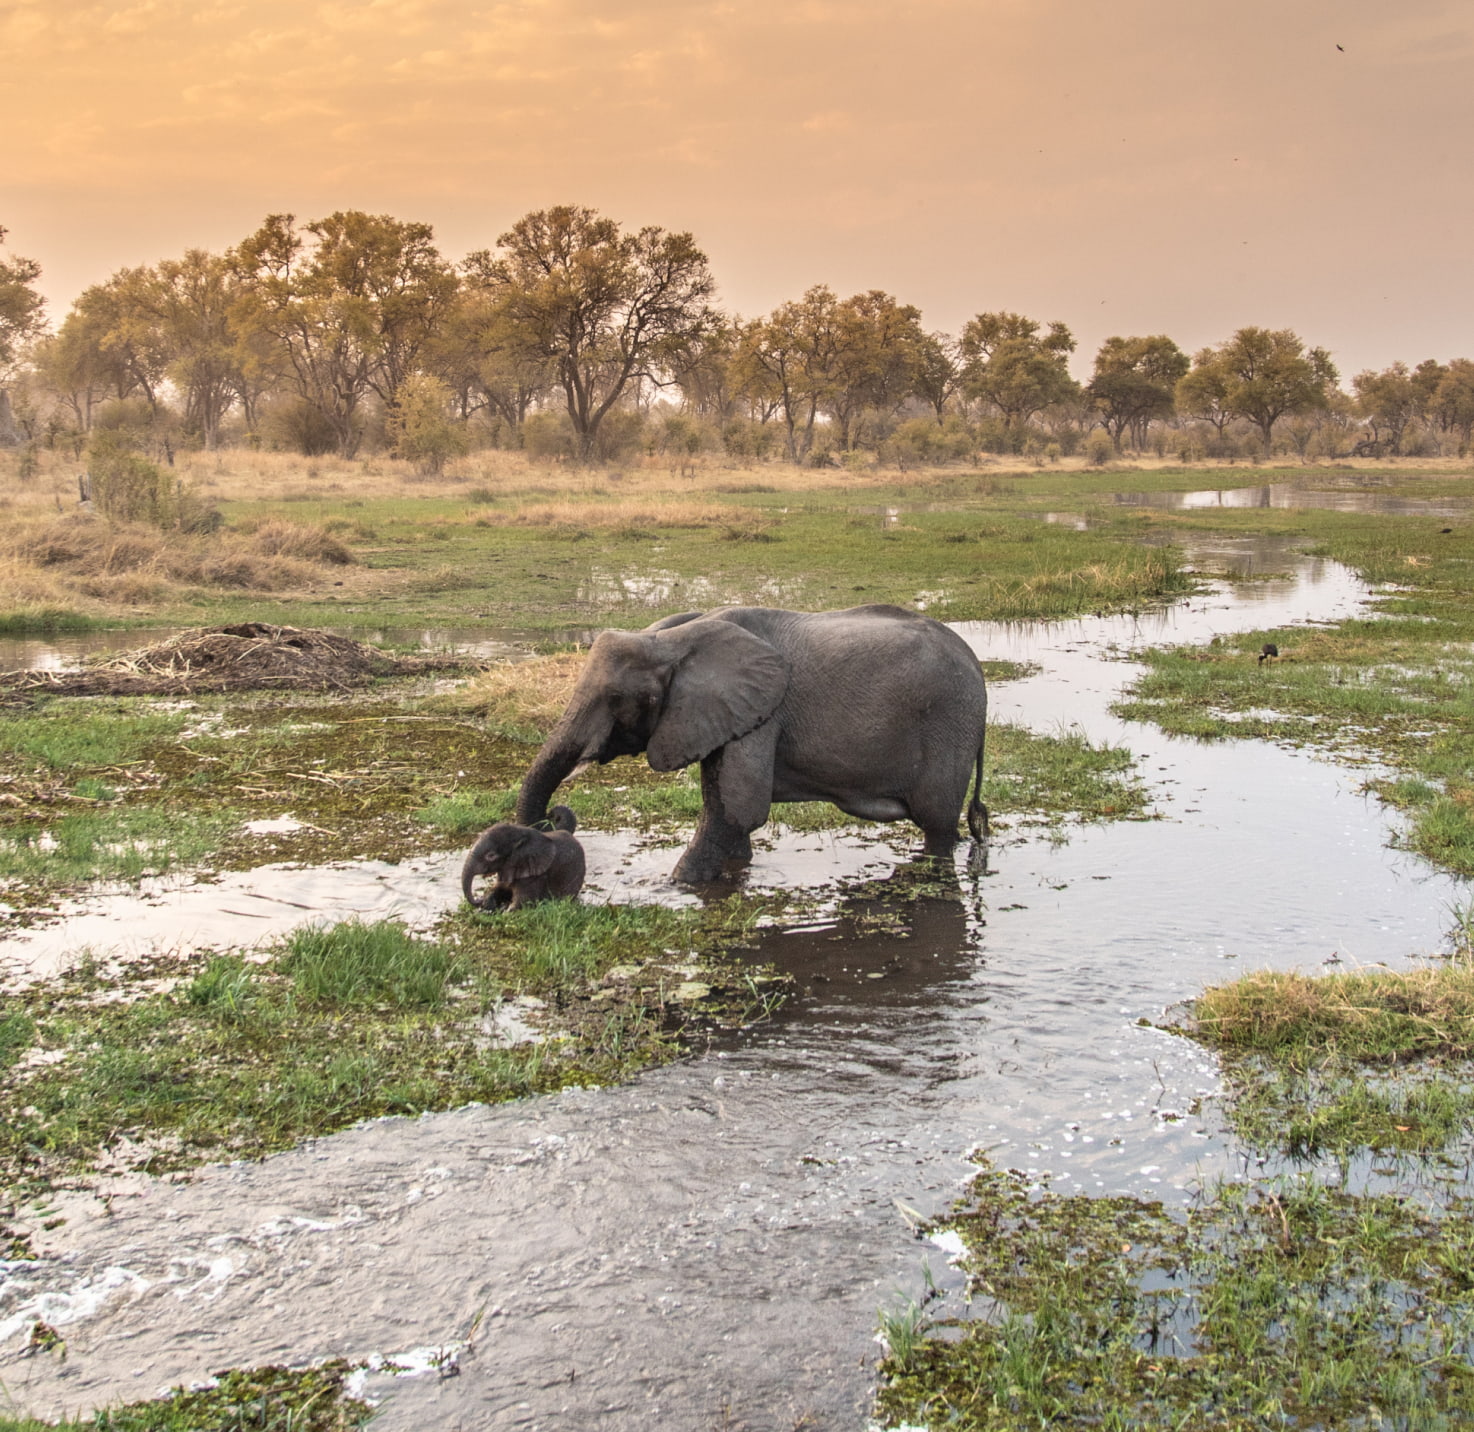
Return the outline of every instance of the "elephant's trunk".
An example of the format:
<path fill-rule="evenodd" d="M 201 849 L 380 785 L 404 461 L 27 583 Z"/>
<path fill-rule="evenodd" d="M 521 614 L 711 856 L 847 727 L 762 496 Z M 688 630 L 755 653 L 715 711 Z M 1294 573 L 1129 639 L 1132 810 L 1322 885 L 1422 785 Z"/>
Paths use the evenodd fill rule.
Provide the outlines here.
<path fill-rule="evenodd" d="M 464 896 L 469 905 L 480 908 L 480 904 L 473 892 L 473 882 L 477 877 L 486 873 L 484 864 L 474 849 L 468 856 L 463 865 L 462 878 L 462 887 Z"/>
<path fill-rule="evenodd" d="M 523 825 L 535 826 L 548 818 L 548 803 L 558 786 L 584 758 L 584 743 L 569 734 L 555 729 L 526 774 L 520 789 L 516 811 L 516 822 Z"/>

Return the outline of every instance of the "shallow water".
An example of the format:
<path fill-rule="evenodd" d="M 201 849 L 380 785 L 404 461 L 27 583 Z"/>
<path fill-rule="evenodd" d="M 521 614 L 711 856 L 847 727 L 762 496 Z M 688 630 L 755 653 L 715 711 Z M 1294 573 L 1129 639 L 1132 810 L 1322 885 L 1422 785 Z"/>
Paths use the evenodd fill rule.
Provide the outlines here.
<path fill-rule="evenodd" d="M 1181 491 L 1122 492 L 1110 494 L 1108 500 L 1118 505 L 1183 510 L 1215 508 L 1256 508 L 1311 509 L 1407 516 L 1451 517 L 1468 515 L 1472 507 L 1469 498 L 1428 499 L 1399 496 L 1362 487 L 1319 490 L 1296 483 L 1271 483 L 1234 488 Z"/>
<path fill-rule="evenodd" d="M 1196 548 L 1197 563 L 1289 574 L 1191 600 L 1151 617 L 959 628 L 981 655 L 1036 662 L 1039 674 L 994 689 L 994 715 L 1048 731 L 1079 724 L 1093 740 L 1124 740 L 1151 779 L 1161 820 L 1077 829 L 1066 844 L 1015 833 L 996 841 L 985 873 L 959 856 L 956 892 L 918 902 L 890 932 L 856 922 L 875 908 L 843 901 L 799 930 L 766 932 L 759 953 L 797 976 L 803 996 L 769 1027 L 625 1086 L 365 1126 L 256 1164 L 211 1168 L 189 1185 L 151 1184 L 55 1231 L 56 1256 L 11 1268 L 0 1298 L 0 1333 L 41 1312 L 68 1337 L 68 1361 L 9 1359 L 0 1374 L 19 1404 L 46 1411 L 129 1397 L 230 1364 L 450 1348 L 459 1376 L 369 1377 L 369 1392 L 385 1401 L 378 1427 L 709 1428 L 863 1428 L 871 1389 L 876 1308 L 920 1292 L 923 1258 L 947 1287 L 944 1252 L 915 1242 L 903 1207 L 933 1215 L 950 1205 L 980 1145 L 1000 1163 L 1051 1175 L 1056 1187 L 1187 1200 L 1201 1178 L 1242 1173 L 1240 1153 L 1216 1132 L 1216 1064 L 1190 1041 L 1142 1024 L 1211 983 L 1258 966 L 1317 968 L 1326 960 L 1396 963 L 1437 948 L 1461 884 L 1388 847 L 1388 815 L 1357 791 L 1359 774 L 1264 743 L 1193 744 L 1111 717 L 1108 704 L 1137 671 L 1128 654 L 1145 644 L 1346 616 L 1368 595 L 1348 570 L 1263 541 Z M 881 843 L 848 835 L 784 836 L 764 843 L 751 878 L 812 884 L 902 862 L 915 842 L 899 831 Z M 454 895 L 455 854 L 398 870 L 310 873 L 320 893 L 271 871 L 271 891 L 397 900 L 427 915 Z M 594 891 L 619 899 L 659 895 L 675 850 L 593 833 L 588 842 Z"/>

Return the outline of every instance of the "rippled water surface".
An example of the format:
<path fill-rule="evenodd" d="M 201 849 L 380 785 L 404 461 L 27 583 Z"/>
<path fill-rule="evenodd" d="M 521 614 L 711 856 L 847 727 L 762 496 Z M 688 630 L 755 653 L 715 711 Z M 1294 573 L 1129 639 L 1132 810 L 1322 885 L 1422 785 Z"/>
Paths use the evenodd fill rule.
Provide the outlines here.
<path fill-rule="evenodd" d="M 1111 717 L 1109 703 L 1139 670 L 1128 657 L 1145 644 L 1347 616 L 1368 595 L 1348 570 L 1274 544 L 1225 542 L 1193 551 L 1201 565 L 1288 574 L 1200 597 L 1150 617 L 959 628 L 980 654 L 1036 663 L 1038 674 L 994 689 L 997 717 L 1129 744 L 1151 783 L 1161 819 L 1074 830 L 1067 843 L 1005 831 L 983 869 L 959 852 L 956 890 L 903 911 L 899 928 L 876 927 L 877 905 L 838 897 L 803 929 L 767 931 L 759 954 L 793 972 L 804 992 L 784 1017 L 747 1038 L 619 1087 L 365 1126 L 257 1164 L 212 1168 L 188 1185 L 146 1184 L 103 1217 L 75 1217 L 56 1233 L 56 1257 L 7 1269 L 0 1334 L 39 1312 L 67 1334 L 68 1363 L 12 1360 L 1 1370 L 13 1397 L 46 1412 L 146 1392 L 230 1364 L 343 1356 L 447 1350 L 460 1375 L 370 1376 L 384 1410 L 375 1427 L 863 1428 L 870 1396 L 876 1308 L 920 1289 L 923 1257 L 945 1284 L 945 1254 L 915 1242 L 904 1209 L 944 1211 L 982 1146 L 999 1162 L 1052 1175 L 1056 1186 L 1185 1200 L 1201 1177 L 1239 1169 L 1211 1114 L 1217 1067 L 1195 1044 L 1146 1024 L 1209 984 L 1259 966 L 1317 968 L 1326 960 L 1397 963 L 1440 946 L 1457 883 L 1389 847 L 1388 815 L 1357 791 L 1358 774 L 1267 743 L 1195 745 Z M 61 958 L 69 941 L 116 945 L 139 936 L 246 943 L 298 919 L 355 908 L 426 918 L 455 899 L 455 853 L 398 867 L 260 872 L 211 885 L 98 902 L 0 949 L 11 971 Z M 808 885 L 888 872 L 915 846 L 898 830 L 887 841 L 832 835 L 767 839 L 750 878 Z M 671 898 L 663 877 L 676 852 L 597 832 L 588 840 L 593 898 Z"/>

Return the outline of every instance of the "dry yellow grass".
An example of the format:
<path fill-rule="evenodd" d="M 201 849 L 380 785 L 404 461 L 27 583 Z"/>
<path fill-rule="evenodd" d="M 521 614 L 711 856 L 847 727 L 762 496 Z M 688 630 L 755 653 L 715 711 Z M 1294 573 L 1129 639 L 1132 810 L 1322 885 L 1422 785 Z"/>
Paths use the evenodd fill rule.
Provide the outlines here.
<path fill-rule="evenodd" d="M 484 717 L 489 727 L 520 735 L 544 735 L 553 727 L 565 707 L 587 660 L 585 652 L 566 652 L 492 667 L 458 690 L 442 698 L 443 702 Z"/>
<path fill-rule="evenodd" d="M 322 565 L 350 563 L 353 556 L 343 544 L 320 527 L 277 521 L 253 531 L 224 530 L 210 535 L 163 532 L 143 525 L 113 523 L 83 512 L 56 514 L 41 510 L 13 524 L 7 538 L 0 540 L 0 585 L 8 608 L 64 604 L 81 597 L 114 609 L 160 604 L 199 588 L 281 592 L 309 588 L 322 581 Z"/>

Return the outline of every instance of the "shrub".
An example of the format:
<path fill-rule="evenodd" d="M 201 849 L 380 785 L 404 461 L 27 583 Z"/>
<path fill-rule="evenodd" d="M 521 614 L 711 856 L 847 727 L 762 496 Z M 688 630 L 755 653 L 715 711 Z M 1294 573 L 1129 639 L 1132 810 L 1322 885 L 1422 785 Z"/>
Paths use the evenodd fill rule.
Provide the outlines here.
<path fill-rule="evenodd" d="M 1115 453 L 1115 447 L 1109 434 L 1102 429 L 1095 429 L 1087 437 L 1084 444 L 1086 465 L 1093 467 L 1102 467 L 1109 463 Z"/>
<path fill-rule="evenodd" d="M 253 544 L 258 551 L 269 556 L 291 557 L 322 564 L 349 565 L 355 560 L 349 548 L 323 527 L 277 519 L 265 522 L 253 533 Z"/>
<path fill-rule="evenodd" d="M 432 375 L 412 375 L 402 383 L 386 424 L 386 433 L 395 456 L 414 463 L 420 472 L 427 475 L 439 474 L 448 460 L 469 452 L 470 442 L 466 426 L 452 417 L 452 393 L 446 384 Z"/>
<path fill-rule="evenodd" d="M 136 454 L 109 431 L 96 432 L 88 446 L 88 493 L 96 511 L 113 521 L 141 523 L 164 530 L 203 532 L 216 530 L 222 522 L 219 513 L 191 491 L 183 481 Z"/>
<path fill-rule="evenodd" d="M 567 460 L 574 457 L 576 449 L 572 424 L 566 412 L 548 409 L 530 414 L 525 421 L 522 430 L 524 449 L 530 458 L 543 461 Z"/>
<path fill-rule="evenodd" d="M 307 399 L 295 398 L 274 404 L 263 416 L 262 429 L 271 446 L 294 451 L 309 457 L 322 456 L 335 451 L 338 445 L 337 434 L 327 416 Z"/>

